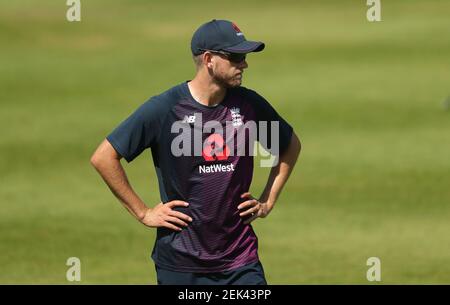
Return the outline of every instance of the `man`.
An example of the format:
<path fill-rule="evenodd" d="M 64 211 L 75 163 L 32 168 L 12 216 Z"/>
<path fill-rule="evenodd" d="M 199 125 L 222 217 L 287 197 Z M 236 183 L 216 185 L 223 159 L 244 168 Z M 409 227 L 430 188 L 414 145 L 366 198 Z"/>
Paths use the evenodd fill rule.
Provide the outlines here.
<path fill-rule="evenodd" d="M 106 138 L 91 158 L 92 163 L 114 194 L 135 218 L 148 227 L 157 228 L 157 236 L 152 255 L 156 267 L 158 284 L 266 284 L 263 268 L 259 260 L 257 250 L 257 238 L 250 223 L 256 219 L 266 217 L 272 209 L 295 164 L 300 151 L 300 142 L 289 124 L 281 118 L 268 102 L 254 91 L 241 87 L 243 71 L 247 68 L 246 53 L 263 51 L 265 45 L 261 42 L 248 41 L 234 23 L 224 20 L 213 20 L 199 27 L 192 37 L 191 48 L 197 71 L 194 79 L 180 84 L 159 95 L 153 97 L 141 106 Z M 120 161 L 123 156 L 129 163 L 146 148 L 150 148 L 159 183 L 159 188 L 162 202 L 152 208 L 148 207 L 132 189 Z M 253 171 L 253 156 L 249 147 L 251 135 L 255 130 L 244 130 L 252 123 L 275 122 L 274 133 L 267 132 L 270 136 L 265 135 L 261 124 L 255 124 L 257 140 L 277 158 L 262 195 L 256 200 L 249 192 Z M 191 141 L 196 132 L 200 134 L 200 144 Z M 215 128 L 206 128 L 210 122 L 215 122 Z M 227 134 L 219 130 L 227 125 Z M 246 153 L 242 154 L 243 146 Z"/>

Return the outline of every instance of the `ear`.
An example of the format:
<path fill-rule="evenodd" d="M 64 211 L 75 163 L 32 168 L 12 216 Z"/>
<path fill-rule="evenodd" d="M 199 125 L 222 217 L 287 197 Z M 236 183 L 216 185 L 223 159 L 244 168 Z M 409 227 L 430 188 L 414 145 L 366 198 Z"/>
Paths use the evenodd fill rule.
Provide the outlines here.
<path fill-rule="evenodd" d="M 212 68 L 213 66 L 212 59 L 213 57 L 211 53 L 205 52 L 202 56 L 202 60 L 204 64 L 207 68 Z"/>

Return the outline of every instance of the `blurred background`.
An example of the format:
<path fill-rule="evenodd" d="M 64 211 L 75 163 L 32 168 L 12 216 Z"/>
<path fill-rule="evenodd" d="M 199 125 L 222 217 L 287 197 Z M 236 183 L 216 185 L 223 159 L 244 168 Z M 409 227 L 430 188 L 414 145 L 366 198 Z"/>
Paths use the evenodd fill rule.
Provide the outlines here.
<path fill-rule="evenodd" d="M 66 283 L 67 258 L 78 257 L 81 261 L 81 283 L 119 283 L 156 284 L 154 266 L 149 257 L 155 238 L 155 231 L 144 227 L 131 217 L 111 193 L 89 162 L 91 154 L 108 133 L 148 98 L 195 76 L 190 51 L 191 35 L 199 25 L 214 18 L 234 20 L 248 39 L 265 41 L 265 52 L 250 55 L 243 85 L 256 90 L 270 101 L 282 116 L 293 125 L 304 146 L 297 166 L 270 216 L 253 222 L 260 242 L 260 254 L 269 284 L 368 283 L 366 262 L 369 257 L 380 257 L 382 283 L 450 283 L 450 2 L 446 0 L 411 0 L 381 1 L 381 22 L 368 22 L 366 1 L 161 1 L 81 0 L 81 22 L 68 22 L 66 1 L 0 0 L 0 283 Z M 131 183 L 150 207 L 160 202 L 155 172 L 148 150 L 132 163 L 123 162 Z M 269 169 L 256 167 L 251 191 L 257 195 L 262 191 Z"/>

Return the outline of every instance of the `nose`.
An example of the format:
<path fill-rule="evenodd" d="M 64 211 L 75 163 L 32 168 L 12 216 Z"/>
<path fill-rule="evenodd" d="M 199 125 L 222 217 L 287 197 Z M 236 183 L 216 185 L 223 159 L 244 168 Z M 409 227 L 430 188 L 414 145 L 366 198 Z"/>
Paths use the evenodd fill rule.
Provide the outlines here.
<path fill-rule="evenodd" d="M 248 68 L 248 64 L 245 58 L 240 64 L 239 66 L 241 69 L 245 69 Z"/>

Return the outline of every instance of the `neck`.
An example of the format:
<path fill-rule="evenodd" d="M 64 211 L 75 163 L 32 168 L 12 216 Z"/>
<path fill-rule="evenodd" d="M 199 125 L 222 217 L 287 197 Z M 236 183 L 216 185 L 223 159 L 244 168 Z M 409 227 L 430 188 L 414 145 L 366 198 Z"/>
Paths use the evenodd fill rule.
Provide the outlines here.
<path fill-rule="evenodd" d="M 227 89 L 223 87 L 218 84 L 208 75 L 204 75 L 200 70 L 192 81 L 188 82 L 188 86 L 191 93 L 195 100 L 200 103 L 207 106 L 214 106 L 222 102 L 225 96 Z"/>

